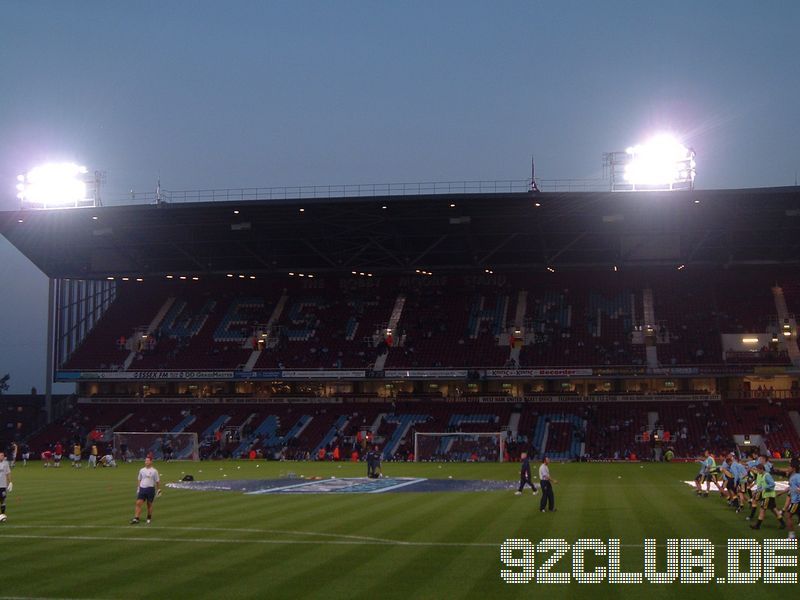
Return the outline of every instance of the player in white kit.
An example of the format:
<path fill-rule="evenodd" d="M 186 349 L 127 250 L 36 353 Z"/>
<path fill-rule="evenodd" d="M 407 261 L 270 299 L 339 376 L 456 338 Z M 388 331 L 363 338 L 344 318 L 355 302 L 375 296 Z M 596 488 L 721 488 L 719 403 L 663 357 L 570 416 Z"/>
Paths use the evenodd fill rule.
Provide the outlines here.
<path fill-rule="evenodd" d="M 152 519 L 152 510 L 155 497 L 161 495 L 160 484 L 160 479 L 158 471 L 153 466 L 152 459 L 149 455 L 145 460 L 145 466 L 139 472 L 138 476 L 137 497 L 134 517 L 129 523 L 133 525 L 140 523 L 140 516 L 143 504 L 147 502 L 147 524 L 150 524 Z"/>
<path fill-rule="evenodd" d="M 11 468 L 7 460 L 4 452 L 0 450 L 0 524 L 6 521 L 6 501 L 7 493 L 12 491 L 11 472 Z"/>

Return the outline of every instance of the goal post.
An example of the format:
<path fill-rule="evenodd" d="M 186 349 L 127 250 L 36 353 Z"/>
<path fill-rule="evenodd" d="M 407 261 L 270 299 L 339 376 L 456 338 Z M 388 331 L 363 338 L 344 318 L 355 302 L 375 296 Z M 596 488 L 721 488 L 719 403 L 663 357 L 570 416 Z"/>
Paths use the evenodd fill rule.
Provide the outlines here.
<path fill-rule="evenodd" d="M 113 439 L 114 455 L 122 460 L 142 460 L 150 455 L 157 460 L 199 460 L 199 446 L 197 432 L 114 432 Z"/>
<path fill-rule="evenodd" d="M 414 432 L 414 462 L 435 462 L 439 461 L 450 462 L 504 462 L 504 457 L 506 445 L 506 431 L 498 432 Z"/>

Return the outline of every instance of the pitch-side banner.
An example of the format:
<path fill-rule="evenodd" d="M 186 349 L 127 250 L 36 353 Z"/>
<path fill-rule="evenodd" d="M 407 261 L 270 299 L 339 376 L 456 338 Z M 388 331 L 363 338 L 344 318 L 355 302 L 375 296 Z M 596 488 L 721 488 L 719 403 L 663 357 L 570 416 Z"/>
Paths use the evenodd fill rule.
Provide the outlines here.
<path fill-rule="evenodd" d="M 57 371 L 56 380 L 143 380 L 147 381 L 162 380 L 220 380 L 233 379 L 234 371 L 116 371 L 80 372 L 66 371 Z"/>
<path fill-rule="evenodd" d="M 365 378 L 366 374 L 365 370 L 283 370 L 280 376 L 284 379 L 361 379 Z"/>
<path fill-rule="evenodd" d="M 252 371 L 238 371 L 233 374 L 236 379 L 246 379 L 250 380 L 254 379 L 259 380 L 276 379 L 280 379 L 281 375 L 281 370 L 256 370 Z"/>
<path fill-rule="evenodd" d="M 588 376 L 592 375 L 592 369 L 582 368 L 555 368 L 551 369 L 486 369 L 486 377 L 493 378 L 530 378 L 553 377 L 565 377 Z"/>
<path fill-rule="evenodd" d="M 61 371 L 56 372 L 56 380 L 61 381 L 88 380 L 116 380 L 120 381 L 141 380 L 148 381 L 165 380 L 210 380 L 219 381 L 236 379 L 363 379 L 367 375 L 364 370 L 291 370 L 287 371 L 258 371 L 250 373 L 231 371 L 104 371 L 91 372 Z"/>
<path fill-rule="evenodd" d="M 390 379 L 413 379 L 436 378 L 467 378 L 468 370 L 447 370 L 443 369 L 431 370 L 418 370 L 388 370 L 384 371 L 384 377 Z"/>

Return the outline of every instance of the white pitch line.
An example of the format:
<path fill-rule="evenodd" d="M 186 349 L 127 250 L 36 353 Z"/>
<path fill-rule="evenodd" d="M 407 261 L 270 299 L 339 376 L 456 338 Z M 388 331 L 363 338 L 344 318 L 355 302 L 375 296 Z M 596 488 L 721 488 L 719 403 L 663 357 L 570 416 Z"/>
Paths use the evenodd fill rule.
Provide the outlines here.
<path fill-rule="evenodd" d="M 73 598 L 56 597 L 22 596 L 0 596 L 0 600 L 101 600 L 99 599 L 83 598 L 79 599 Z"/>
<path fill-rule="evenodd" d="M 289 540 L 267 539 L 234 539 L 200 538 L 143 537 L 79 536 L 71 535 L 67 536 L 45 535 L 3 534 L 3 539 L 29 539 L 79 541 L 147 542 L 189 543 L 210 544 L 247 544 L 270 545 L 368 545 L 391 546 L 428 547 L 484 547 L 499 548 L 500 544 L 492 543 L 420 542 L 395 541 L 391 542 L 372 542 L 364 540 Z"/>
<path fill-rule="evenodd" d="M 397 541 L 388 543 L 353 540 L 285 540 L 189 538 L 134 537 L 82 536 L 58 536 L 38 535 L 4 534 L 2 538 L 81 541 L 150 542 L 217 544 L 241 544 L 276 545 L 371 545 L 421 547 L 456 547 L 460 548 L 473 547 L 488 547 L 499 549 L 502 544 L 494 543 L 423 542 L 417 542 Z M 643 544 L 625 545 L 621 543 L 620 548 L 644 548 Z M 714 548 L 727 548 L 726 544 L 716 544 Z M 656 547 L 663 548 L 666 544 L 657 544 Z"/>
<path fill-rule="evenodd" d="M 182 531 L 209 532 L 260 533 L 339 538 L 379 543 L 390 544 L 402 543 L 402 540 L 397 540 L 364 536 L 306 531 L 245 528 L 227 528 L 184 526 L 144 526 L 148 529 Z M 16 524 L 10 527 L 16 528 L 39 529 L 75 529 L 82 530 L 105 529 L 124 529 L 130 531 L 134 529 L 129 525 L 112 526 L 92 525 L 36 524 L 24 524 L 18 525 Z"/>
<path fill-rule="evenodd" d="M 143 537 L 75 536 L 16 534 L 3 534 L 3 538 L 85 541 L 175 542 L 221 544 L 299 545 L 362 545 L 385 546 L 474 548 L 499 548 L 502 543 L 476 542 L 440 542 L 410 541 L 298 531 L 185 527 L 157 527 L 145 526 L 144 530 L 159 531 L 175 530 L 182 531 L 218 531 L 292 534 L 297 535 L 342 537 L 348 539 L 328 540 L 247 539 Z M 13 529 L 34 528 L 92 529 L 124 529 L 131 530 L 131 526 L 119 526 L 41 525 L 14 525 Z M 620 548 L 644 548 L 644 544 L 620 544 Z M 715 549 L 727 548 L 727 544 L 714 544 Z M 656 544 L 656 548 L 666 548 L 667 544 Z"/>

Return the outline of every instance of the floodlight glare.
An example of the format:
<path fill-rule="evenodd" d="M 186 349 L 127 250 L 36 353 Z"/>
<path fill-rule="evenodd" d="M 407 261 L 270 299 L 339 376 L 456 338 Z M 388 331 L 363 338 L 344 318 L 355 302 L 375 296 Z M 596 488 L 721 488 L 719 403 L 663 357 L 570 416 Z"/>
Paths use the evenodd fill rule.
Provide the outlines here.
<path fill-rule="evenodd" d="M 627 148 L 628 161 L 624 169 L 623 177 L 625 181 L 633 186 L 675 189 L 676 184 L 685 184 L 677 187 L 691 187 L 695 176 L 695 153 L 670 134 L 660 134 L 650 139 L 646 143 Z"/>
<path fill-rule="evenodd" d="M 65 162 L 66 163 L 49 163 L 31 169 L 27 174 L 18 176 L 17 188 L 19 192 L 17 196 L 24 205 L 43 208 L 54 207 L 79 206 L 89 200 L 86 180 L 87 168 L 78 164 Z"/>

